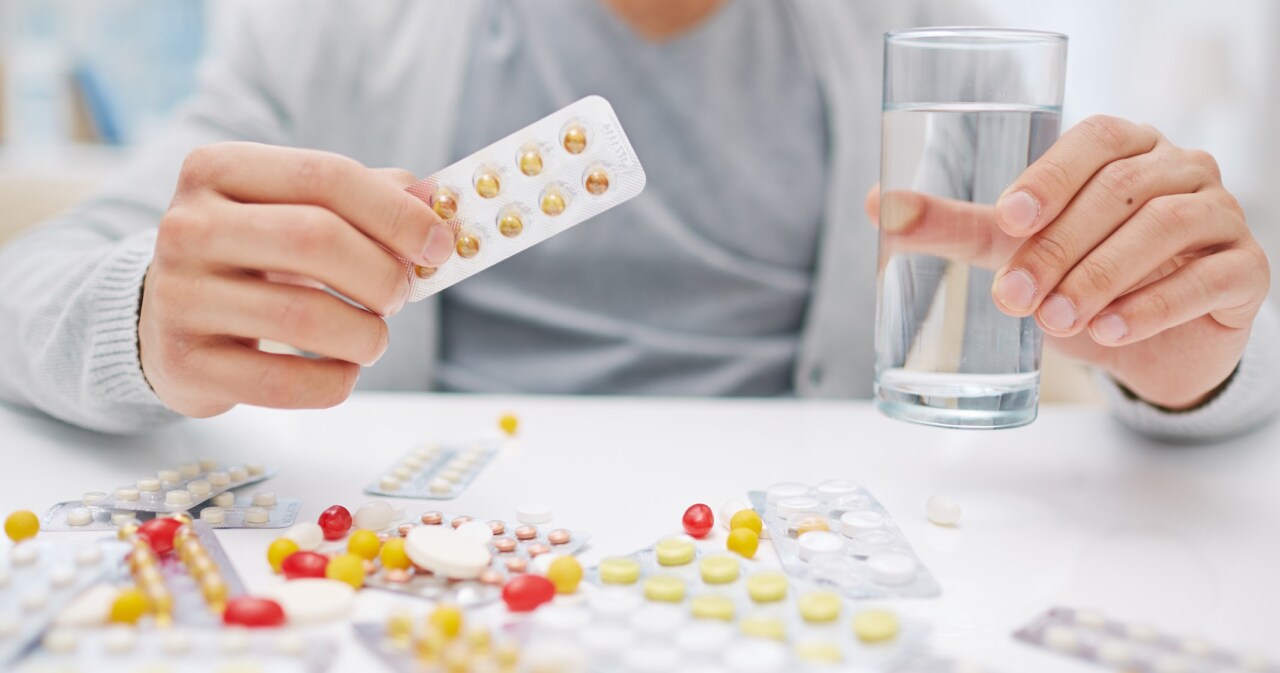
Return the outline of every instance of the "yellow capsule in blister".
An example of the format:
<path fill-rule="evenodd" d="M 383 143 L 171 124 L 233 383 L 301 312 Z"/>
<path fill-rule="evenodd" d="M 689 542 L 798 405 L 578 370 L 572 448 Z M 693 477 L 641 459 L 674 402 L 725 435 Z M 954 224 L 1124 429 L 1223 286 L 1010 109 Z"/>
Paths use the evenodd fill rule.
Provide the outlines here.
<path fill-rule="evenodd" d="M 459 235 L 457 239 L 455 248 L 457 253 L 460 257 L 468 259 L 473 258 L 479 253 L 481 249 L 482 241 L 477 231 L 469 229 L 464 229 Z"/>
<path fill-rule="evenodd" d="M 590 169 L 584 179 L 584 185 L 587 191 L 594 195 L 602 195 L 609 189 L 610 183 L 609 173 L 602 167 L 597 166 Z"/>
<path fill-rule="evenodd" d="M 474 186 L 477 194 L 483 198 L 488 199 L 494 198 L 500 193 L 501 185 L 499 176 L 495 171 L 486 168 L 481 170 L 476 176 L 474 182 Z"/>
<path fill-rule="evenodd" d="M 414 267 L 415 275 L 421 279 L 427 279 L 433 277 L 438 270 L 438 267 L 432 267 L 416 265 Z"/>
<path fill-rule="evenodd" d="M 557 216 L 563 213 L 567 205 L 567 202 L 562 191 L 556 185 L 551 185 L 543 192 L 540 200 L 541 210 L 546 214 L 550 216 Z"/>
<path fill-rule="evenodd" d="M 574 122 L 565 129 L 562 139 L 562 144 L 565 150 L 571 154 L 580 154 L 585 150 L 588 143 L 587 133 L 585 128 L 581 123 Z"/>
<path fill-rule="evenodd" d="M 541 173 L 543 168 L 543 162 L 541 154 L 539 150 L 536 146 L 530 145 L 522 148 L 518 156 L 517 161 L 520 170 L 524 175 L 532 177 Z"/>
<path fill-rule="evenodd" d="M 447 188 L 440 188 L 432 198 L 432 207 L 434 211 L 441 219 L 446 220 L 453 219 L 457 215 L 459 207 L 458 198 L 456 194 Z"/>
<path fill-rule="evenodd" d="M 501 212 L 497 225 L 500 233 L 504 236 L 509 238 L 513 238 L 521 234 L 523 230 L 523 221 L 519 211 L 513 208 Z"/>

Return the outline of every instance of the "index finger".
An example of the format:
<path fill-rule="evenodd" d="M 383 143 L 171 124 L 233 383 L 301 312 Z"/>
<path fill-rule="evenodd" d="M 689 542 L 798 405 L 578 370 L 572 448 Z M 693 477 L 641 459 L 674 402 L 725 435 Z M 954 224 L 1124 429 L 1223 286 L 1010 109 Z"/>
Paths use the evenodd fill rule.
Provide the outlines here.
<path fill-rule="evenodd" d="M 211 188 L 228 197 L 242 202 L 303 204 L 320 206 L 332 211 L 371 238 L 398 255 L 415 263 L 431 265 L 444 262 L 439 257 L 443 242 L 452 238 L 452 233 L 430 206 L 378 172 L 368 168 L 353 159 L 327 152 L 243 142 L 234 142 L 199 148 L 191 153 L 183 167 L 183 180 Z"/>
<path fill-rule="evenodd" d="M 1146 153 L 1153 149 L 1161 137 L 1154 128 L 1113 117 L 1098 115 L 1084 120 L 1066 133 L 1026 169 L 1004 192 L 996 204 L 998 225 L 1009 235 L 1022 238 L 1032 235 L 1057 218 L 1080 190 L 1101 168 L 1114 161 Z"/>

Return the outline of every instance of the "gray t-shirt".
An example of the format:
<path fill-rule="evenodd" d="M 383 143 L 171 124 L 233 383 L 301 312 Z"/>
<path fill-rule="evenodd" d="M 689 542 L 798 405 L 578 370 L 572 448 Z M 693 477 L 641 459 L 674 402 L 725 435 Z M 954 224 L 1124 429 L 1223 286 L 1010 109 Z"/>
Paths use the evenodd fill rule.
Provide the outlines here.
<path fill-rule="evenodd" d="M 460 158 L 584 95 L 599 94 L 611 101 L 647 172 L 649 185 L 640 197 L 493 267 L 443 293 L 440 389 L 460 391 L 725 395 L 776 395 L 790 392 L 798 337 L 809 295 L 826 187 L 827 131 L 823 99 L 789 1 L 731 0 L 696 28 L 665 43 L 646 42 L 598 0 L 486 0 L 485 25 L 477 37 L 464 89 L 453 158 Z"/>

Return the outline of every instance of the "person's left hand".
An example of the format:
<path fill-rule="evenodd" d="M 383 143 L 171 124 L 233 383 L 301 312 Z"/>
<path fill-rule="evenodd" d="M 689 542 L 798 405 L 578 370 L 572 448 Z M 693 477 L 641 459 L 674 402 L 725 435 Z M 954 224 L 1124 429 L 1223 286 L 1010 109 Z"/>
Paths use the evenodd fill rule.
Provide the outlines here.
<path fill-rule="evenodd" d="M 1239 204 L 1223 186 L 1217 163 L 1207 152 L 1177 148 L 1152 127 L 1096 115 L 1067 132 L 1006 189 L 994 207 L 951 201 L 911 192 L 889 192 L 881 205 L 878 186 L 867 196 L 867 211 L 900 250 L 925 252 L 997 269 L 992 294 L 997 306 L 1009 316 L 1034 316 L 1049 338 L 1047 342 L 1069 356 L 1099 366 L 1145 401 L 1175 410 L 1198 405 L 1234 372 L 1246 345 L 1253 320 L 1268 293 L 1270 273 L 1266 256 L 1251 234 Z M 972 233 L 957 246 L 954 231 Z"/>

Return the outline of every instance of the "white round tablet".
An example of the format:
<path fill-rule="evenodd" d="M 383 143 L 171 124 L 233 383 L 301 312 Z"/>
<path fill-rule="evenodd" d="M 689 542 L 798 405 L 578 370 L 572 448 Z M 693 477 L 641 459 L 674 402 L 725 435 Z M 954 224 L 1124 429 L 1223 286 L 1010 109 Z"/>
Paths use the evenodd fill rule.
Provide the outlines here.
<path fill-rule="evenodd" d="M 459 470 L 459 471 L 464 472 L 469 471 L 477 463 L 476 459 L 468 456 L 459 456 L 449 461 L 446 467 Z"/>
<path fill-rule="evenodd" d="M 415 454 L 412 454 L 405 457 L 402 462 L 404 467 L 410 470 L 410 474 L 419 469 L 426 463 L 425 459 Z"/>
<path fill-rule="evenodd" d="M 629 589 L 618 587 L 607 587 L 590 594 L 588 598 L 588 607 L 596 614 L 603 619 L 619 618 L 629 615 L 639 608 L 644 602 L 643 596 Z"/>
<path fill-rule="evenodd" d="M 591 625 L 582 630 L 578 637 L 579 642 L 590 652 L 598 656 L 605 655 L 611 656 L 633 642 L 635 637 L 629 629 L 615 625 Z"/>
<path fill-rule="evenodd" d="M 492 530 L 487 523 L 483 521 L 474 520 L 462 524 L 455 530 L 460 534 L 483 544 L 488 544 L 494 537 Z M 545 554 L 542 556 L 550 556 L 550 554 Z"/>
<path fill-rule="evenodd" d="M 718 523 L 727 530 L 733 515 L 740 511 L 752 508 L 746 502 L 740 499 L 734 498 L 726 501 L 721 505 L 718 511 L 719 515 Z"/>
<path fill-rule="evenodd" d="M 433 458 L 440 450 L 438 446 L 433 444 L 426 444 L 420 446 L 415 449 L 415 455 L 425 459 Z"/>
<path fill-rule="evenodd" d="M 824 502 L 829 502 L 838 501 L 839 498 L 850 496 L 855 494 L 859 491 L 860 486 L 857 482 L 847 479 L 829 479 L 818 484 L 815 489 L 818 499 Z"/>
<path fill-rule="evenodd" d="M 36 612 L 44 609 L 48 602 L 49 596 L 49 592 L 47 588 L 43 587 L 36 587 L 27 590 L 22 596 L 20 601 L 23 609 L 29 612 Z"/>
<path fill-rule="evenodd" d="M 1045 629 L 1043 633 L 1043 639 L 1044 645 L 1050 649 L 1066 652 L 1071 652 L 1076 650 L 1080 644 L 1080 640 L 1077 632 L 1069 627 L 1058 625 L 1052 625 Z"/>
<path fill-rule="evenodd" d="M 98 491 L 91 491 L 83 494 L 82 499 L 82 504 L 87 505 L 91 505 L 98 501 L 107 497 L 107 493 Z"/>
<path fill-rule="evenodd" d="M 414 472 L 409 468 L 405 466 L 397 466 L 391 470 L 391 475 L 401 480 L 407 480 L 411 478 Z"/>
<path fill-rule="evenodd" d="M 1095 610 L 1076 610 L 1073 616 L 1073 621 L 1077 624 L 1088 628 L 1097 629 L 1101 629 L 1105 627 L 1107 620 L 1104 614 Z"/>
<path fill-rule="evenodd" d="M 724 651 L 723 662 L 733 673 L 770 673 L 786 671 L 788 662 L 788 652 L 782 644 L 758 639 L 749 639 L 738 643 Z"/>
<path fill-rule="evenodd" d="M 187 489 L 193 496 L 201 498 L 207 497 L 211 493 L 212 487 L 209 481 L 202 479 L 197 479 L 187 483 Z"/>
<path fill-rule="evenodd" d="M 1163 655 L 1156 659 L 1151 665 L 1151 670 L 1155 673 L 1188 673 L 1192 670 L 1191 663 L 1186 658 L 1174 655 Z"/>
<path fill-rule="evenodd" d="M 331 621 L 342 618 L 349 614 L 355 602 L 355 590 L 351 585 L 338 580 L 315 578 L 301 578 L 288 581 L 270 588 L 266 592 L 266 596 L 278 602 L 284 610 L 288 622 L 293 626 Z"/>
<path fill-rule="evenodd" d="M 265 472 L 265 467 L 260 463 L 248 463 L 244 466 L 249 476 L 262 476 Z"/>
<path fill-rule="evenodd" d="M 532 503 L 526 503 L 517 507 L 516 518 L 520 523 L 531 524 L 544 524 L 552 521 L 552 512 L 550 507 L 544 504 Z"/>
<path fill-rule="evenodd" d="M 55 627 L 47 631 L 41 640 L 41 644 L 44 649 L 50 652 L 58 654 L 63 654 L 73 652 L 76 648 L 78 644 L 78 638 L 76 633 L 71 629 L 63 627 Z"/>
<path fill-rule="evenodd" d="M 186 506 L 192 504 L 192 498 L 191 493 L 185 490 L 171 490 L 166 492 L 165 497 L 165 504 L 169 506 Z"/>
<path fill-rule="evenodd" d="M 11 562 L 15 567 L 31 565 L 35 562 L 39 554 L 39 548 L 33 544 L 31 540 L 24 540 L 13 545 L 10 550 L 10 556 Z"/>
<path fill-rule="evenodd" d="M 428 485 L 429 490 L 434 494 L 443 494 L 451 492 L 454 487 L 453 482 L 442 477 L 436 477 L 431 480 Z"/>
<path fill-rule="evenodd" d="M 676 646 L 688 653 L 696 655 L 712 655 L 722 651 L 735 638 L 735 631 L 728 623 L 711 620 L 698 620 L 679 631 L 674 638 Z"/>
<path fill-rule="evenodd" d="M 1095 651 L 1096 655 L 1100 662 L 1113 667 L 1122 667 L 1130 663 L 1132 655 L 1132 651 L 1129 645 L 1122 640 L 1114 639 L 1106 639 L 1096 646 Z"/>
<path fill-rule="evenodd" d="M 386 491 L 393 491 L 398 490 L 401 486 L 402 480 L 394 475 L 388 474 L 380 478 L 379 483 L 379 489 Z"/>
<path fill-rule="evenodd" d="M 199 463 L 186 463 L 179 465 L 178 469 L 182 477 L 188 479 L 192 479 L 196 477 L 201 473 L 201 469 Z"/>
<path fill-rule="evenodd" d="M 356 511 L 353 518 L 356 528 L 377 531 L 385 530 L 391 526 L 394 514 L 392 505 L 384 501 L 372 501 L 362 504 Z"/>
<path fill-rule="evenodd" d="M 552 632 L 569 633 L 576 633 L 586 628 L 591 622 L 592 616 L 589 611 L 580 607 L 551 604 L 543 606 L 536 610 L 533 616 L 535 624 Z"/>
<path fill-rule="evenodd" d="M 121 527 L 131 523 L 135 523 L 137 519 L 134 512 L 126 510 L 122 510 L 120 511 L 113 511 L 111 515 L 111 524 L 116 527 Z"/>
<path fill-rule="evenodd" d="M 136 483 L 137 489 L 142 492 L 155 492 L 160 490 L 160 481 L 159 479 L 147 477 L 139 479 Z"/>
<path fill-rule="evenodd" d="M 632 629 L 642 638 L 655 638 L 673 634 L 678 630 L 688 621 L 687 610 L 673 604 L 651 602 L 642 606 L 631 615 L 629 622 Z"/>
<path fill-rule="evenodd" d="M 218 465 L 217 461 L 208 458 L 198 459 L 198 463 L 202 472 L 208 472 L 216 469 Z"/>
<path fill-rule="evenodd" d="M 249 474 L 246 468 L 238 466 L 228 468 L 227 473 L 228 476 L 232 482 L 238 482 L 243 481 L 248 478 Z"/>
<path fill-rule="evenodd" d="M 162 483 L 172 483 L 179 482 L 181 479 L 180 471 L 176 469 L 162 469 L 157 472 L 157 476 Z"/>
<path fill-rule="evenodd" d="M 933 523 L 942 526 L 953 526 L 959 521 L 961 514 L 961 509 L 958 503 L 942 495 L 934 495 L 927 500 L 926 507 L 927 518 Z"/>
<path fill-rule="evenodd" d="M 263 507 L 252 506 L 246 509 L 244 514 L 245 522 L 249 524 L 263 524 L 269 522 L 269 511 Z"/>
<path fill-rule="evenodd" d="M 473 579 L 479 576 L 489 565 L 491 559 L 487 544 L 461 534 L 455 529 L 445 526 L 419 526 L 413 528 L 405 538 L 405 552 L 413 563 L 442 577 L 458 579 Z"/>
<path fill-rule="evenodd" d="M 191 639 L 187 632 L 179 629 L 169 629 L 161 632 L 161 648 L 167 654 L 173 656 L 180 656 L 186 654 L 191 648 Z"/>
<path fill-rule="evenodd" d="M 454 468 L 445 468 L 439 472 L 440 477 L 456 482 L 461 481 L 465 475 L 465 471 Z"/>
<path fill-rule="evenodd" d="M 274 492 L 268 491 L 258 491 L 252 494 L 251 503 L 254 506 L 268 508 L 276 506 L 277 502 L 277 498 Z"/>
<path fill-rule="evenodd" d="M 666 673 L 680 669 L 681 655 L 679 651 L 673 648 L 661 645 L 651 645 L 647 646 L 629 648 L 623 653 L 621 658 L 625 670 L 634 673 Z"/>
<path fill-rule="evenodd" d="M 800 497 L 786 498 L 777 501 L 776 506 L 777 515 L 781 518 L 786 518 L 798 512 L 818 509 L 821 505 L 817 499 L 811 497 L 804 496 Z"/>
<path fill-rule="evenodd" d="M 775 504 L 781 500 L 788 498 L 801 497 L 809 495 L 809 488 L 803 484 L 795 482 L 780 482 L 769 486 L 766 492 L 766 496 L 768 504 Z"/>
<path fill-rule="evenodd" d="M 92 523 L 93 517 L 91 512 L 88 508 L 82 507 L 75 507 L 68 510 L 66 514 L 66 523 L 71 526 L 83 526 Z"/>
<path fill-rule="evenodd" d="M 11 574 L 8 568 L 0 566 L 0 588 L 4 588 L 8 586 L 11 576 Z"/>
<path fill-rule="evenodd" d="M 296 524 L 283 534 L 283 536 L 294 541 L 298 546 L 300 550 L 307 551 L 313 551 L 320 545 L 323 538 L 323 531 L 317 523 L 313 522 L 302 522 Z"/>
<path fill-rule="evenodd" d="M 214 505 L 224 508 L 235 507 L 235 495 L 231 492 L 225 492 L 219 494 L 212 499 Z"/>
<path fill-rule="evenodd" d="M 5 614 L 0 614 L 0 640 L 4 640 L 17 634 L 21 628 L 22 624 L 16 616 Z"/>
<path fill-rule="evenodd" d="M 227 472 L 217 471 L 219 472 L 211 472 L 206 475 L 206 478 L 214 488 L 223 488 L 229 485 L 232 481 Z"/>
<path fill-rule="evenodd" d="M 555 636 L 545 639 L 532 639 L 520 655 L 520 670 L 532 673 L 587 673 L 588 669 L 587 653 L 574 641 Z"/>
<path fill-rule="evenodd" d="M 200 513 L 200 519 L 212 525 L 219 525 L 225 523 L 225 509 L 215 506 L 210 506 L 202 509 Z"/>
<path fill-rule="evenodd" d="M 840 536 L 828 531 L 810 531 L 798 536 L 799 557 L 804 561 L 809 561 L 818 556 L 822 555 L 842 552 L 844 548 L 844 543 Z"/>
<path fill-rule="evenodd" d="M 75 554 L 75 560 L 78 565 L 83 566 L 88 566 L 95 565 L 103 559 L 103 552 L 97 544 L 88 544 L 78 549 Z"/>
<path fill-rule="evenodd" d="M 840 517 L 841 531 L 844 535 L 851 537 L 865 531 L 878 529 L 884 526 L 885 520 L 881 514 L 868 510 L 844 512 Z"/>
<path fill-rule="evenodd" d="M 72 566 L 64 564 L 60 564 L 53 567 L 49 573 L 49 581 L 52 587 L 56 589 L 64 588 L 73 583 L 76 577 L 76 571 Z"/>
<path fill-rule="evenodd" d="M 115 489 L 114 496 L 117 501 L 136 501 L 140 498 L 139 490 L 134 488 L 122 488 L 124 487 Z"/>
<path fill-rule="evenodd" d="M 904 554 L 890 552 L 872 555 L 867 559 L 867 565 L 870 577 L 874 582 L 884 585 L 898 586 L 911 583 L 916 577 L 916 564 L 913 558 Z"/>

